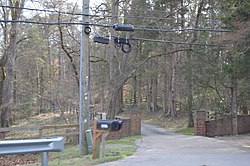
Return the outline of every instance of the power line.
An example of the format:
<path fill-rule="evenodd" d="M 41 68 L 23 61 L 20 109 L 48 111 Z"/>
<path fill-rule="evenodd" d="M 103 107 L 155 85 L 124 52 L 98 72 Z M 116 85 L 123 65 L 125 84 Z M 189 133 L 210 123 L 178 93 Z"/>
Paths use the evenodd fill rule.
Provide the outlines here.
<path fill-rule="evenodd" d="M 35 21 L 29 20 L 0 20 L 0 22 L 9 23 L 26 23 L 33 24 L 50 25 L 83 25 L 96 26 L 100 27 L 109 28 L 113 27 L 113 25 L 105 24 L 91 23 L 73 22 L 56 21 L 52 22 Z M 149 31 L 166 32 L 173 32 L 190 31 L 203 31 L 220 32 L 230 32 L 230 30 L 222 29 L 217 29 L 199 28 L 194 28 L 176 29 L 169 29 L 171 30 L 156 28 L 150 28 L 136 27 L 135 30 L 144 31 Z"/>
<path fill-rule="evenodd" d="M 151 42 L 166 43 L 170 44 L 187 45 L 202 46 L 219 47 L 232 47 L 228 45 L 206 44 L 208 43 L 201 44 L 203 43 L 194 43 L 178 41 L 161 40 L 157 39 L 138 38 L 136 37 L 127 38 L 111 36 L 111 37 L 114 41 L 114 42 L 119 44 L 124 44 L 129 43 L 130 40 L 137 41 L 144 41 Z M 108 44 L 103 42 L 105 40 L 99 40 L 100 42 L 98 43 Z M 103 37 L 97 36 L 100 37 L 102 39 L 107 39 L 107 37 Z M 119 42 L 120 40 L 120 43 Z"/>
<path fill-rule="evenodd" d="M 220 22 L 220 20 L 199 20 L 191 19 L 181 18 L 165 17 L 161 17 L 143 16 L 134 16 L 130 15 L 128 16 L 110 15 L 105 15 L 91 14 L 87 14 L 74 12 L 56 11 L 57 10 L 40 9 L 33 8 L 19 7 L 2 5 L 0 7 L 5 8 L 11 8 L 23 10 L 38 11 L 42 12 L 55 13 L 62 14 L 73 15 L 82 16 L 99 17 L 110 18 L 114 17 L 118 18 L 133 19 L 148 19 L 153 20 L 151 19 L 160 20 L 169 20 L 190 21 L 209 22 Z"/>
<path fill-rule="evenodd" d="M 230 32 L 230 30 L 224 29 L 219 29 L 203 28 L 189 28 L 173 29 L 169 30 L 157 28 L 150 28 L 138 27 L 140 28 L 135 28 L 135 30 L 151 31 L 155 31 L 166 32 L 174 32 L 189 31 L 204 31 L 219 32 Z"/>
<path fill-rule="evenodd" d="M 111 38 L 108 37 L 95 36 L 93 39 L 94 42 L 104 44 L 109 44 L 109 42 L 112 38 L 112 40 L 114 43 L 116 48 L 118 49 L 122 48 L 122 50 L 124 53 L 128 53 L 131 52 L 132 48 L 129 41 L 131 40 L 138 41 L 155 42 L 159 43 L 163 43 L 179 45 L 188 45 L 195 46 L 212 47 L 229 47 L 231 46 L 221 45 L 202 43 L 194 43 L 178 41 L 159 40 L 152 39 L 140 38 L 133 37 L 131 38 L 117 37 L 111 36 Z"/>
<path fill-rule="evenodd" d="M 24 23 L 37 24 L 54 25 L 66 24 L 67 25 L 71 24 L 72 25 L 86 25 L 99 26 L 109 28 L 114 27 L 111 25 L 97 24 L 91 23 L 73 22 L 41 22 L 26 20 L 0 20 L 0 22 L 18 23 Z M 175 44 L 195 45 L 202 46 L 210 46 L 219 47 L 217 46 L 219 45 L 211 44 L 202 44 L 194 43 L 182 42 L 174 41 L 158 40 L 152 39 L 138 38 L 132 37 L 134 38 L 128 38 L 128 40 L 137 40 L 152 42 L 168 43 Z M 218 46 L 220 47 L 227 47 L 229 46 Z M 163 30 L 158 30 L 161 31 Z"/>
<path fill-rule="evenodd" d="M 94 42 L 104 44 L 109 44 L 109 41 L 112 39 L 115 45 L 115 48 L 119 49 L 121 48 L 124 53 L 128 53 L 131 52 L 132 48 L 132 47 L 129 41 L 132 40 L 139 41 L 154 42 L 163 43 L 179 45 L 190 45 L 194 46 L 213 47 L 231 47 L 229 46 L 222 45 L 224 46 L 222 46 L 214 44 L 210 44 L 204 43 L 206 44 L 200 43 L 194 43 L 178 41 L 159 40 L 152 39 L 140 38 L 131 37 L 133 38 L 116 37 L 112 36 L 110 37 L 112 38 L 107 37 L 95 36 L 93 39 Z"/>
<path fill-rule="evenodd" d="M 0 7 L 5 8 L 15 9 L 26 10 L 35 11 L 49 13 L 55 13 L 62 14 L 71 15 L 86 16 L 90 16 L 89 14 L 85 14 L 74 12 L 57 11 L 55 10 L 41 9 L 33 8 L 21 7 L 9 6 L 4 5 L 0 6 Z"/>
<path fill-rule="evenodd" d="M 48 25 L 61 25 L 59 24 L 66 25 L 82 25 L 97 26 L 101 27 L 110 28 L 114 26 L 112 25 L 101 24 L 93 23 L 83 23 L 79 21 L 80 22 L 65 22 L 61 21 L 49 22 L 38 21 L 26 20 L 0 20 L 0 22 L 9 23 L 24 23 L 33 24 Z"/>
<path fill-rule="evenodd" d="M 185 21 L 190 21 L 195 22 L 193 21 L 206 22 L 220 22 L 220 20 L 201 20 L 189 19 L 181 18 L 165 17 L 160 17 L 144 16 L 133 16 L 130 15 L 126 16 L 122 17 L 124 16 L 114 16 L 117 17 L 121 17 L 127 19 L 150 19 L 150 20 L 154 19 L 159 20 L 170 20 Z M 105 17 L 104 15 L 103 17 Z"/>
<path fill-rule="evenodd" d="M 220 45 L 212 44 L 208 44 L 194 43 L 184 42 L 178 41 L 174 41 L 160 40 L 150 39 L 142 38 L 138 38 L 132 37 L 134 38 L 128 38 L 127 40 L 142 41 L 153 42 L 164 43 L 175 44 L 182 45 L 180 44 L 187 45 L 202 46 L 218 47 L 229 47 L 231 46 Z"/>

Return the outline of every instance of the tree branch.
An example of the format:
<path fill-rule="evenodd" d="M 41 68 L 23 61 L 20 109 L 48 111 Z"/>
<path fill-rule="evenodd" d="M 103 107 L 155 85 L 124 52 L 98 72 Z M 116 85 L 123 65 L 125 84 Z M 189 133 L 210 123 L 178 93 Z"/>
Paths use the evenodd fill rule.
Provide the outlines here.
<path fill-rule="evenodd" d="M 169 55 L 179 52 L 186 51 L 190 50 L 190 48 L 186 48 L 188 49 L 180 49 L 169 52 L 163 54 L 159 54 L 153 55 L 149 57 L 148 57 L 143 61 L 139 64 L 137 66 L 131 73 L 127 75 L 127 77 L 123 80 L 121 81 L 120 86 L 119 84 L 116 90 L 119 90 L 130 78 L 134 77 L 137 72 L 141 67 L 142 66 L 151 59 L 155 58 Z"/>
<path fill-rule="evenodd" d="M 61 46 L 63 50 L 69 59 L 70 59 L 71 65 L 73 69 L 75 77 L 78 87 L 79 87 L 80 83 L 79 84 L 78 73 L 75 63 L 74 65 L 74 59 L 71 55 L 69 51 L 67 49 L 64 44 L 64 40 L 63 35 L 62 28 L 59 24 L 58 27 L 60 36 L 60 40 Z M 58 20 L 60 20 L 60 15 L 59 13 Z"/>

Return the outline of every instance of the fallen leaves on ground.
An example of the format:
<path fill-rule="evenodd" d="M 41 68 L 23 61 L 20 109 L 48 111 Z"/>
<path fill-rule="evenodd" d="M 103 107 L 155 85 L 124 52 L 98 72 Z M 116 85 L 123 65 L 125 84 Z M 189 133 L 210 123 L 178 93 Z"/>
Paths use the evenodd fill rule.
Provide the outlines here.
<path fill-rule="evenodd" d="M 0 155 L 0 166 L 14 166 L 21 165 L 30 164 L 38 162 L 40 155 L 38 154 L 20 154 L 18 155 Z"/>

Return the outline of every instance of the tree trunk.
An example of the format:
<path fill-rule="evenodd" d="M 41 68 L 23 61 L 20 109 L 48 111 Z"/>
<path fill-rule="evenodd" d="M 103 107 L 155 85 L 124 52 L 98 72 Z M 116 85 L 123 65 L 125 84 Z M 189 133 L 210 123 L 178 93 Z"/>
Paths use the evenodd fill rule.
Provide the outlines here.
<path fill-rule="evenodd" d="M 1 121 L 1 127 L 9 127 L 9 116 L 11 113 L 12 108 L 13 104 L 13 91 L 14 93 L 13 85 L 15 80 L 14 79 L 14 71 L 16 55 L 16 48 L 17 40 L 18 32 L 17 34 L 18 25 L 17 27 L 18 23 L 12 22 L 10 26 L 9 39 L 9 43 L 7 42 L 8 40 L 8 31 L 7 26 L 5 26 L 4 33 L 4 46 L 6 50 L 4 50 L 4 54 L 0 61 L 0 66 L 4 75 L 0 81 L 0 99 Z M 10 9 L 11 19 L 14 20 L 18 20 L 20 17 L 22 10 Z M 9 1 L 10 6 L 12 6 L 22 8 L 24 5 L 25 0 L 18 0 L 14 2 L 13 1 Z M 9 12 L 4 11 L 4 19 L 9 19 L 7 14 L 5 14 Z"/>
<path fill-rule="evenodd" d="M 157 88 L 158 84 L 158 81 L 157 74 L 154 74 L 152 77 L 152 92 L 153 106 L 153 110 L 151 111 L 156 112 L 158 111 L 157 100 L 157 92 L 158 86 Z M 156 64 L 155 66 L 157 66 Z"/>
<path fill-rule="evenodd" d="M 42 109 L 42 99 L 41 95 L 42 96 L 41 92 L 42 84 L 41 86 L 42 79 L 41 81 L 42 75 L 42 66 L 41 68 L 41 72 L 40 72 L 38 64 L 36 62 L 37 72 L 36 70 L 37 74 L 37 92 L 38 96 L 37 94 L 38 98 L 38 108 L 37 112 L 38 110 L 37 114 L 39 115 L 41 113 Z"/>
<path fill-rule="evenodd" d="M 231 107 L 232 123 L 232 133 L 233 135 L 237 135 L 238 134 L 237 123 L 237 80 L 233 75 L 231 78 Z"/>
<path fill-rule="evenodd" d="M 0 100 L 2 101 L 1 110 L 2 108 L 1 115 L 1 127 L 9 127 L 9 116 L 11 113 L 13 102 L 13 90 L 14 74 L 14 70 L 16 55 L 16 51 L 17 31 L 17 23 L 11 23 L 10 38 L 10 42 L 5 56 L 7 60 L 5 66 L 6 76 L 4 80 L 3 81 L 3 88 L 1 93 L 4 94 L 0 96 L 2 97 Z M 14 17 L 13 20 L 15 20 L 18 18 Z M 12 14 L 15 16 L 17 15 Z"/>
<path fill-rule="evenodd" d="M 142 101 L 141 92 L 141 81 L 139 77 L 138 80 L 138 107 L 137 105 L 138 111 L 141 111 L 141 99 Z"/>
<path fill-rule="evenodd" d="M 193 103 L 192 86 L 192 79 L 193 75 L 192 68 L 191 64 L 192 60 L 191 52 L 189 51 L 187 51 L 187 57 L 189 68 L 188 66 L 187 83 L 187 93 L 188 97 L 187 101 L 188 117 L 188 125 L 189 127 L 193 127 L 194 126 L 193 115 Z M 199 20 L 201 16 L 204 3 L 204 1 L 203 0 L 199 2 L 198 8 L 197 12 L 196 17 L 195 27 L 197 28 L 199 27 L 198 24 L 199 24 L 198 20 Z M 192 42 L 195 42 L 197 40 L 198 36 L 197 32 L 193 32 L 193 38 Z M 182 25 L 182 28 L 184 28 L 184 22 Z M 184 41 L 185 40 L 185 36 L 183 36 Z M 182 0 L 182 5 L 184 6 L 183 2 Z M 182 18 L 184 18 L 184 15 L 182 15 Z"/>
<path fill-rule="evenodd" d="M 135 75 L 133 78 L 133 105 L 136 106 L 137 102 L 137 78 Z"/>
<path fill-rule="evenodd" d="M 101 112 L 105 112 L 105 82 L 104 84 L 105 80 L 105 76 L 103 73 L 101 76 L 101 89 L 100 93 L 101 101 Z M 102 71 L 106 68 L 105 67 L 103 63 L 98 65 L 98 70 Z M 103 49 L 104 57 L 108 56 L 107 55 L 107 48 L 105 47 L 106 48 L 101 48 Z"/>
<path fill-rule="evenodd" d="M 141 111 L 142 95 L 142 84 L 141 75 L 138 73 L 141 73 L 141 69 L 139 69 L 137 73 L 139 74 L 137 77 L 137 82 L 138 98 L 138 103 L 137 105 L 138 111 Z M 142 42 L 139 42 L 138 45 L 138 50 L 137 54 L 140 55 L 141 55 L 143 51 L 143 47 Z"/>
<path fill-rule="evenodd" d="M 147 88 L 147 111 L 150 112 L 152 111 L 151 102 L 152 104 L 152 84 L 151 77 L 148 81 Z"/>
<path fill-rule="evenodd" d="M 177 56 L 175 53 L 172 58 L 171 64 L 172 62 L 171 69 L 170 85 L 169 89 L 170 93 L 169 91 L 169 106 L 168 115 L 172 118 L 176 117 L 176 94 L 175 90 L 176 82 L 176 70 Z"/>
<path fill-rule="evenodd" d="M 110 64 L 110 79 L 109 96 L 109 105 L 108 114 L 108 118 L 112 119 L 115 117 L 116 111 L 116 101 L 118 93 L 117 90 L 119 90 L 117 82 L 118 82 L 117 78 L 116 77 L 116 70 L 115 72 L 116 66 L 116 59 L 117 51 L 114 46 L 115 45 L 111 44 L 110 49 L 110 60 L 109 58 Z M 118 9 L 119 1 L 115 0 L 112 0 L 112 8 L 111 10 L 112 14 L 112 18 L 111 22 L 114 24 L 118 22 L 117 16 L 118 14 Z M 111 30 L 111 36 L 114 36 L 115 34 L 114 30 Z"/>
<path fill-rule="evenodd" d="M 163 97 L 163 111 L 166 115 L 168 114 L 169 106 L 169 94 L 170 96 L 169 92 L 170 94 L 169 88 L 170 90 L 169 86 L 170 86 L 169 84 L 170 80 L 169 76 L 168 67 L 167 56 L 164 56 L 164 64 L 165 62 L 164 69 L 164 76 L 163 80 L 164 82 Z"/>
<path fill-rule="evenodd" d="M 109 119 L 114 119 L 116 114 L 116 107 L 117 109 L 116 104 L 117 104 L 116 100 L 118 96 L 118 91 L 117 91 L 114 89 L 111 90 L 113 91 L 110 91 L 109 103 L 108 116 Z"/>
<path fill-rule="evenodd" d="M 115 116 L 116 114 L 117 113 L 121 113 L 124 111 L 122 110 L 123 104 L 123 87 L 121 87 L 118 92 L 118 94 L 116 100 L 116 107 L 115 111 L 116 109 L 115 113 L 116 111 Z"/>
<path fill-rule="evenodd" d="M 189 67 L 188 68 L 188 74 L 186 80 L 187 78 L 187 103 L 188 119 L 188 127 L 192 127 L 194 126 L 193 115 L 193 103 L 192 86 L 192 76 L 193 72 L 192 74 L 191 60 L 192 62 L 190 52 L 187 51 L 187 58 Z"/>
<path fill-rule="evenodd" d="M 105 97 L 104 92 L 104 84 L 101 84 L 101 95 L 100 93 L 101 97 L 101 112 L 104 112 L 105 109 L 104 108 Z"/>

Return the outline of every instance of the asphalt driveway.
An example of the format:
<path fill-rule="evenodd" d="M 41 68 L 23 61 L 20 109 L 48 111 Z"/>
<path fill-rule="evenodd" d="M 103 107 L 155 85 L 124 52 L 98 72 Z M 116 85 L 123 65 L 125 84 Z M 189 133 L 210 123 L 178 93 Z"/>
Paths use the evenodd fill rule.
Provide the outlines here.
<path fill-rule="evenodd" d="M 166 130 L 153 125 L 146 124 L 142 124 L 142 135 L 143 139 L 137 142 L 139 147 L 136 153 L 132 156 L 113 162 L 101 164 L 98 166 L 165 166 L 250 166 L 250 148 L 242 146 L 238 144 L 234 144 L 212 138 L 203 137 L 197 136 L 187 136 L 173 133 Z"/>

